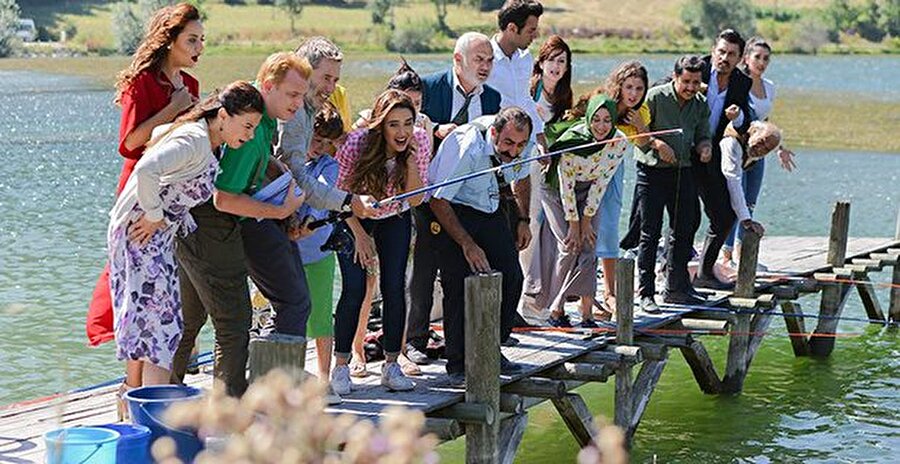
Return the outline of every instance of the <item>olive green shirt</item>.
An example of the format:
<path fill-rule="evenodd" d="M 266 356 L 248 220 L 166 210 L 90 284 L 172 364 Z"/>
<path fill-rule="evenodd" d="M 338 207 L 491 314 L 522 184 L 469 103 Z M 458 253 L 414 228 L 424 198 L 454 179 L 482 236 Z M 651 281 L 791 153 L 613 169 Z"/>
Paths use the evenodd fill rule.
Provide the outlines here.
<path fill-rule="evenodd" d="M 704 97 L 700 92 L 687 102 L 682 102 L 675 91 L 674 81 L 651 88 L 648 92 L 646 99 L 646 104 L 650 112 L 651 120 L 648 130 L 653 131 L 681 128 L 684 132 L 655 136 L 670 146 L 676 154 L 677 164 L 670 164 L 660 160 L 658 152 L 646 146 L 642 148 L 636 145 L 634 149 L 634 158 L 639 162 L 649 166 L 662 167 L 691 167 L 692 150 L 701 143 L 710 140 L 709 131 L 709 109 Z"/>

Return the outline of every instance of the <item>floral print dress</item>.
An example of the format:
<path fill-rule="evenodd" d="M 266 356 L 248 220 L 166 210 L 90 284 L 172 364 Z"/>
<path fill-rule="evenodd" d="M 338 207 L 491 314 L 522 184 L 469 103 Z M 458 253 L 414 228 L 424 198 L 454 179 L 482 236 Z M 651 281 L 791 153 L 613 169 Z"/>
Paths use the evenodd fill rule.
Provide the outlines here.
<path fill-rule="evenodd" d="M 176 233 L 184 236 L 195 230 L 197 226 L 189 212 L 191 208 L 209 200 L 213 192 L 213 183 L 219 163 L 212 157 L 209 165 L 203 173 L 191 179 L 161 186 L 160 192 L 166 225 L 155 232 L 148 243 L 142 247 L 128 238 L 129 226 L 144 213 L 139 205 L 135 205 L 125 219 L 111 226 L 108 235 L 110 271 L 110 287 L 113 300 L 115 337 L 118 360 L 142 360 L 169 370 L 183 332 L 182 308 L 177 265 L 174 254 L 174 241 Z"/>

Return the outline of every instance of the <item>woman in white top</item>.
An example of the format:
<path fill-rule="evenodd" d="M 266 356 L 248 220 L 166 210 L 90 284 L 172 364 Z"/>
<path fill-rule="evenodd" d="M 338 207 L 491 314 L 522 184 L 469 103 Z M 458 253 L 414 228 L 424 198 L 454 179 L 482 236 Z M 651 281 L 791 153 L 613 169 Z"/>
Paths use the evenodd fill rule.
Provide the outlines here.
<path fill-rule="evenodd" d="M 246 82 L 237 82 L 230 85 L 220 94 L 211 96 L 171 124 L 156 128 L 148 148 L 131 175 L 110 214 L 111 218 L 108 230 L 108 248 L 110 267 L 110 289 L 113 302 L 114 328 L 118 360 L 143 361 L 142 385 L 169 383 L 172 360 L 180 340 L 183 327 L 179 281 L 174 253 L 175 233 L 187 235 L 197 227 L 188 210 L 212 198 L 214 178 L 218 169 L 218 161 L 214 153 L 224 144 L 237 148 L 251 138 L 264 110 L 263 98 L 252 85 Z"/>
<path fill-rule="evenodd" d="M 559 35 L 551 35 L 542 45 L 535 61 L 530 82 L 530 93 L 538 107 L 538 113 L 545 123 L 551 123 L 561 119 L 565 111 L 569 110 L 573 104 L 573 94 L 571 86 L 572 73 L 571 50 L 564 40 Z"/>
<path fill-rule="evenodd" d="M 776 89 L 774 83 L 763 76 L 770 62 L 771 54 L 771 46 L 762 38 L 757 36 L 750 39 L 746 46 L 741 68 L 753 81 L 749 97 L 749 103 L 759 121 L 767 121 L 771 113 L 776 96 Z M 764 159 L 761 159 L 744 173 L 743 180 L 744 196 L 746 200 L 748 209 L 752 215 L 761 190 L 765 167 Z M 737 224 L 726 240 L 723 250 L 723 262 L 727 265 L 733 265 L 732 259 L 736 260 L 740 253 L 740 243 L 735 246 L 735 237 L 739 241 L 742 234 L 740 228 Z M 795 168 L 794 153 L 779 144 L 777 151 L 781 166 L 790 173 Z"/>

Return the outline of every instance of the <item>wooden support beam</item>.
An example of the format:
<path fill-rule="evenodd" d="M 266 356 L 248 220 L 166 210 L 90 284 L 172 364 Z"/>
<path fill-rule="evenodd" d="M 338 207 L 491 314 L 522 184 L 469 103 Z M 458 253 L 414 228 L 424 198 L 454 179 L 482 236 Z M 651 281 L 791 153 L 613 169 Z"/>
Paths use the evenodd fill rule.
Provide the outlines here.
<path fill-rule="evenodd" d="M 872 259 L 876 259 L 880 261 L 883 266 L 891 265 L 895 265 L 900 263 L 900 254 L 895 254 L 883 252 L 881 253 L 872 253 L 868 256 Z"/>
<path fill-rule="evenodd" d="M 553 380 L 572 380 L 590 382 L 606 382 L 609 376 L 615 374 L 615 369 L 619 367 L 621 363 L 615 362 L 605 364 L 573 363 L 565 363 L 540 374 Z"/>
<path fill-rule="evenodd" d="M 839 317 L 849 293 L 850 286 L 838 283 L 833 285 L 826 285 L 822 291 L 819 315 L 825 317 L 819 319 L 816 330 L 809 341 L 810 355 L 818 357 L 828 357 L 833 350 L 835 339 L 830 335 L 836 332 Z M 845 264 L 849 229 L 850 206 L 849 202 L 836 202 L 832 217 L 832 221 L 829 239 L 829 247 L 826 262 L 835 268 L 833 273 L 840 276 L 844 270 L 837 271 Z M 820 333 L 824 336 L 814 336 Z"/>
<path fill-rule="evenodd" d="M 249 375 L 248 379 L 251 383 L 276 368 L 284 370 L 297 382 L 303 381 L 307 376 L 305 370 L 306 342 L 286 341 L 262 338 L 255 338 L 248 344 L 248 361 Z"/>
<path fill-rule="evenodd" d="M 870 323 L 876 324 L 888 322 L 882 309 L 874 288 L 873 284 L 867 276 L 858 280 L 855 285 L 867 314 L 868 319 L 870 319 Z"/>
<path fill-rule="evenodd" d="M 794 353 L 797 357 L 809 355 L 808 337 L 806 335 L 805 321 L 803 317 L 794 317 L 790 315 L 804 316 L 800 304 L 784 300 L 781 304 L 781 309 L 784 316 L 785 323 L 791 342 Z"/>
<path fill-rule="evenodd" d="M 895 325 L 900 324 L 900 264 L 893 266 L 892 285 L 890 292 L 889 315 L 890 321 Z"/>
<path fill-rule="evenodd" d="M 498 410 L 487 404 L 471 402 L 460 402 L 444 408 L 428 413 L 429 417 L 454 420 L 462 423 L 471 424 L 480 424 L 489 426 L 497 423 Z"/>
<path fill-rule="evenodd" d="M 621 347 L 617 346 L 612 350 L 605 349 L 603 350 L 593 351 L 579 357 L 575 361 L 581 363 L 597 364 L 616 363 L 622 362 L 636 364 L 643 360 L 643 356 L 640 347 L 631 346 L 627 347 Z M 624 348 L 630 348 L 626 351 Z"/>
<path fill-rule="evenodd" d="M 868 271 L 881 271 L 883 267 L 882 261 L 877 259 L 863 258 L 854 258 L 850 260 L 853 265 L 857 265 L 866 266 Z"/>
<path fill-rule="evenodd" d="M 584 447 L 594 442 L 596 431 L 593 420 L 593 416 L 581 396 L 574 393 L 570 393 L 561 398 L 553 399 L 552 402 L 580 447 Z"/>
<path fill-rule="evenodd" d="M 766 290 L 776 297 L 777 299 L 784 300 L 794 300 L 800 298 L 800 289 L 797 287 L 789 285 L 777 285 Z"/>
<path fill-rule="evenodd" d="M 656 361 L 666 359 L 668 358 L 668 348 L 665 344 L 644 343 L 640 343 L 642 355 L 645 360 L 651 360 Z"/>
<path fill-rule="evenodd" d="M 511 393 L 527 397 L 533 397 L 546 399 L 561 398 L 566 394 L 567 390 L 566 383 L 562 381 L 535 377 L 523 379 L 502 387 L 503 393 Z"/>
<path fill-rule="evenodd" d="M 721 320 L 712 320 L 689 318 L 681 318 L 681 323 L 686 330 L 697 331 L 724 331 L 729 321 Z"/>
<path fill-rule="evenodd" d="M 617 306 L 616 310 L 617 324 L 616 341 L 617 345 L 632 345 L 634 324 L 633 318 L 634 300 L 634 259 L 620 258 L 617 263 L 616 272 L 616 296 Z M 632 374 L 631 365 L 620 364 L 616 374 L 615 393 L 615 414 L 614 423 L 626 431 L 633 417 Z"/>
<path fill-rule="evenodd" d="M 462 426 L 457 420 L 430 417 L 426 417 L 425 424 L 423 430 L 423 434 L 433 434 L 441 441 L 451 441 L 463 435 L 464 431 Z"/>
<path fill-rule="evenodd" d="M 500 424 L 500 442 L 501 446 L 499 460 L 500 464 L 513 464 L 517 450 L 522 440 L 525 431 L 527 427 L 528 417 L 527 413 L 523 412 L 503 419 Z"/>
<path fill-rule="evenodd" d="M 466 383 L 465 404 L 475 403 L 487 412 L 497 414 L 500 408 L 500 310 L 502 279 L 502 274 L 498 272 L 470 276 L 465 279 L 464 309 L 465 313 L 465 365 Z M 499 464 L 499 421 L 493 419 L 467 425 L 466 430 L 466 463 Z"/>
<path fill-rule="evenodd" d="M 722 384 L 709 355 L 702 343 L 696 340 L 691 340 L 686 347 L 680 347 L 681 352 L 692 371 L 700 389 L 707 394 L 719 394 L 722 390 Z"/>
<path fill-rule="evenodd" d="M 773 317 L 770 310 L 754 315 L 751 322 L 750 331 L 751 332 L 749 342 L 746 363 L 746 368 L 745 372 L 749 372 L 750 366 L 764 338 Z"/>
<path fill-rule="evenodd" d="M 524 400 L 520 395 L 509 393 L 501 393 L 500 396 L 499 410 L 503 413 L 520 414 L 525 411 Z"/>
<path fill-rule="evenodd" d="M 635 380 L 634 387 L 634 393 L 633 416 L 626 433 L 626 442 L 630 443 L 646 409 L 655 388 L 665 367 L 668 359 L 664 359 L 644 362 Z"/>
<path fill-rule="evenodd" d="M 737 312 L 730 337 L 725 376 L 722 382 L 722 391 L 730 393 L 739 393 L 742 389 L 747 370 L 751 335 L 751 320 L 753 315 L 747 312 Z M 741 246 L 741 259 L 739 263 L 738 276 L 734 292 L 735 298 L 730 298 L 729 303 L 734 306 L 744 307 L 739 300 L 745 299 L 747 304 L 752 304 L 753 309 L 761 304 L 755 296 L 756 269 L 758 262 L 758 258 L 760 235 L 750 230 L 745 230 Z"/>

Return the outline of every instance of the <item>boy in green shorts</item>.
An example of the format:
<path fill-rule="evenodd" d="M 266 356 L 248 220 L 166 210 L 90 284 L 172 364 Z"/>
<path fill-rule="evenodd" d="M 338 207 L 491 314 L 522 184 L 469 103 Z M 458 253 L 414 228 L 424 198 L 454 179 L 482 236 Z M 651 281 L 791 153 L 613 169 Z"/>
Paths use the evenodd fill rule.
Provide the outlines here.
<path fill-rule="evenodd" d="M 307 338 L 316 340 L 319 379 L 327 383 L 330 376 L 333 341 L 333 289 L 336 259 L 334 251 L 321 249 L 333 231 L 334 226 L 330 224 L 311 231 L 304 228 L 300 238 L 295 242 L 302 260 L 310 293 L 312 308 L 307 325 Z M 336 160 L 332 157 L 344 136 L 343 122 L 339 114 L 333 106 L 326 104 L 314 116 L 313 134 L 306 157 L 305 172 L 322 183 L 332 187 L 336 186 L 339 166 Z M 307 222 L 324 219 L 330 214 L 328 210 L 315 209 L 304 204 L 296 213 L 300 219 Z M 329 403 L 340 403 L 340 398 L 329 391 Z"/>

